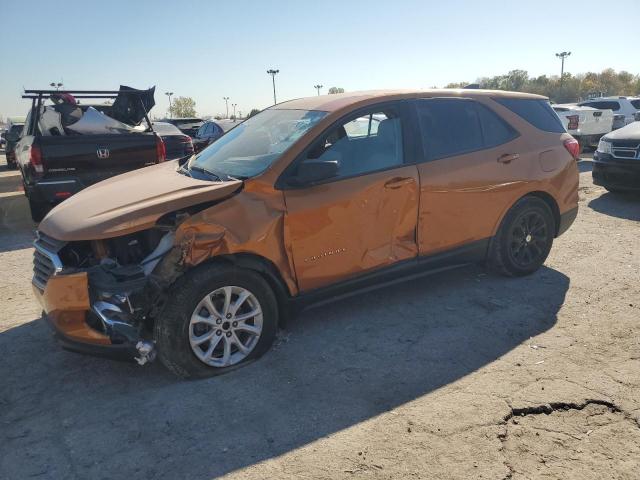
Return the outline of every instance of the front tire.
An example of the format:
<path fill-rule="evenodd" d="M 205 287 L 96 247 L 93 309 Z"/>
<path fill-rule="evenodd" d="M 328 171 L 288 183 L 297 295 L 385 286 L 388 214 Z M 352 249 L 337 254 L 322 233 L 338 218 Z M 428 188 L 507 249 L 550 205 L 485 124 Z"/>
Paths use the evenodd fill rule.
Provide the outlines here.
<path fill-rule="evenodd" d="M 487 262 L 490 269 L 497 273 L 507 276 L 522 276 L 530 274 L 539 269 L 546 259 L 551 249 L 556 230 L 553 215 L 549 207 L 542 199 L 532 196 L 525 196 L 517 202 L 507 213 L 490 245 Z"/>
<path fill-rule="evenodd" d="M 211 264 L 198 267 L 181 278 L 171 289 L 169 300 L 155 324 L 154 335 L 160 360 L 169 370 L 183 378 L 202 378 L 221 374 L 242 366 L 258 358 L 268 350 L 274 341 L 277 329 L 278 310 L 275 295 L 265 280 L 256 272 L 220 264 Z"/>

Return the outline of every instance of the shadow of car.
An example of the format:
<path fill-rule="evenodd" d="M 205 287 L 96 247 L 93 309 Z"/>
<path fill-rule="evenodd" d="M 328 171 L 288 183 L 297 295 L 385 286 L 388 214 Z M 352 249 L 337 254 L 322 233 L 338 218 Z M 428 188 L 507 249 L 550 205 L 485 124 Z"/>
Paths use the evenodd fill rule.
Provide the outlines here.
<path fill-rule="evenodd" d="M 77 354 L 62 351 L 54 341 L 42 341 L 49 331 L 41 321 L 29 322 L 0 333 L 0 350 L 6 353 L 0 366 L 3 388 L 0 392 L 0 421 L 3 426 L 4 471 L 8 478 L 22 478 L 44 471 L 51 477 L 64 477 L 70 471 L 83 478 L 109 476 L 127 478 L 175 478 L 210 479 L 276 457 L 370 419 L 460 379 L 497 360 L 528 339 L 553 328 L 569 285 L 568 277 L 546 266 L 527 278 L 507 279 L 486 275 L 477 267 L 468 267 L 349 298 L 310 310 L 279 337 L 271 355 L 236 373 L 199 381 L 179 382 L 158 364 L 142 369 L 134 365 L 87 357 L 79 362 Z M 519 364 L 509 366 L 517 373 Z"/>

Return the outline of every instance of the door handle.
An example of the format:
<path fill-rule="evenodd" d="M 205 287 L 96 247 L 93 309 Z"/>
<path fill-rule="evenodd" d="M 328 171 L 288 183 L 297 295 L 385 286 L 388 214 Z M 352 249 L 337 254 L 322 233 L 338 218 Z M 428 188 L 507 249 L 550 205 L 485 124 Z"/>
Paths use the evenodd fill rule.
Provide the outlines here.
<path fill-rule="evenodd" d="M 385 182 L 384 187 L 388 189 L 396 189 L 409 184 L 414 183 L 414 179 L 410 177 L 396 177 L 392 179 Z"/>
<path fill-rule="evenodd" d="M 514 160 L 516 160 L 519 158 L 519 154 L 515 153 L 511 154 L 505 154 L 498 157 L 497 161 L 501 163 L 508 164 Z"/>

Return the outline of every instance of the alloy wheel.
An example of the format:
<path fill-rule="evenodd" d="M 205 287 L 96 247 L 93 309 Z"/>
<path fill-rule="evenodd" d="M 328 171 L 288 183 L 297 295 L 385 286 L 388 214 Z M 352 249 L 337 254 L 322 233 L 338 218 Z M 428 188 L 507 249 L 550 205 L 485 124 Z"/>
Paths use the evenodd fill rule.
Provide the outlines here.
<path fill-rule="evenodd" d="M 213 367 L 226 367 L 239 363 L 251 353 L 259 341 L 263 325 L 263 313 L 259 302 L 254 294 L 245 288 L 236 286 L 226 286 L 217 289 L 207 295 L 198 303 L 191 317 L 189 325 L 189 340 L 193 353 L 204 363 Z"/>
<path fill-rule="evenodd" d="M 509 239 L 509 252 L 513 260 L 519 267 L 526 268 L 540 261 L 547 253 L 550 232 L 545 217 L 537 211 L 526 211 L 516 221 L 511 229 Z"/>

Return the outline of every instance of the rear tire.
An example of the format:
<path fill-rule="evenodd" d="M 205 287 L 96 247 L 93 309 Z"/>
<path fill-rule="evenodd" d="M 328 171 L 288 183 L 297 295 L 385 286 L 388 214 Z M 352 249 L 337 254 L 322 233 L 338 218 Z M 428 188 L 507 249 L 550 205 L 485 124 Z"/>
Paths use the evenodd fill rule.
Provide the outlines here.
<path fill-rule="evenodd" d="M 517 202 L 506 214 L 495 236 L 492 240 L 489 249 L 487 264 L 492 271 L 507 276 L 522 276 L 530 274 L 539 269 L 546 259 L 551 249 L 555 235 L 556 227 L 553 215 L 549 207 L 542 199 L 532 196 L 525 196 Z"/>
<path fill-rule="evenodd" d="M 243 366 L 262 356 L 270 347 L 274 341 L 277 329 L 278 309 L 275 295 L 265 280 L 256 272 L 220 264 L 210 264 L 199 267 L 185 274 L 171 289 L 166 306 L 155 322 L 154 335 L 160 360 L 173 373 L 184 378 L 202 378 L 222 374 Z M 230 298 L 225 300 L 226 292 Z"/>

